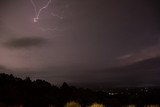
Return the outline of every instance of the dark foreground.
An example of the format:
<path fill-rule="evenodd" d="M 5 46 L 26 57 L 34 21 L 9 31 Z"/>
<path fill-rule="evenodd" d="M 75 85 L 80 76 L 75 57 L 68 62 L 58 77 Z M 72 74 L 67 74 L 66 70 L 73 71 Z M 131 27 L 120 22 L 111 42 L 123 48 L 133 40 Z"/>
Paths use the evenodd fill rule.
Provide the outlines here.
<path fill-rule="evenodd" d="M 73 86 L 70 86 L 66 83 L 62 83 L 64 84 L 60 87 L 55 86 L 43 80 L 39 80 L 31 81 L 29 77 L 23 80 L 21 78 L 17 78 L 12 75 L 8 75 L 3 73 L 4 74 L 0 74 L 0 107 L 50 107 L 64 107 L 64 105 L 68 102 L 73 101 L 77 102 L 83 107 L 89 106 L 90 105 L 96 102 L 104 105 L 107 107 L 123 107 L 135 107 L 159 107 L 160 101 L 160 87 L 152 87 L 148 88 L 144 87 L 138 88 L 114 88 L 108 89 L 101 91 L 87 89 L 81 88 L 77 88 Z"/>

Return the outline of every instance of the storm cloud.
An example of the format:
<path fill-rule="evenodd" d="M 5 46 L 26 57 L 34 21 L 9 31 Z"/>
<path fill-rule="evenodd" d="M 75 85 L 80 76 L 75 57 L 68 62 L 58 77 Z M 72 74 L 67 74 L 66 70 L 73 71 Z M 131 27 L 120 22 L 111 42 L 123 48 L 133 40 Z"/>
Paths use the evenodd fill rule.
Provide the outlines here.
<path fill-rule="evenodd" d="M 122 75 L 127 75 L 127 72 L 116 71 L 110 70 L 110 68 L 114 68 L 136 63 L 151 58 L 160 56 L 159 46 L 160 32 L 160 16 L 159 1 L 155 0 L 89 0 L 53 0 L 49 6 L 41 12 L 37 24 L 33 20 L 36 14 L 33 6 L 30 0 L 0 0 L 0 19 L 2 23 L 0 26 L 0 65 L 4 66 L 9 69 L 15 74 L 25 76 L 30 73 L 32 78 L 42 78 L 49 81 L 58 83 L 64 81 L 75 82 L 82 82 L 88 78 L 90 83 L 97 82 L 108 81 L 121 81 Z M 139 80 L 141 79 L 142 75 L 146 71 L 138 70 L 139 71 L 134 73 L 134 71 L 124 78 L 122 83 L 126 82 L 132 74 L 139 75 Z M 44 6 L 48 0 L 34 0 L 37 10 Z M 154 82 L 149 80 L 151 84 Z M 144 81 L 147 81 L 148 76 Z"/>
<path fill-rule="evenodd" d="M 18 49 L 23 48 L 27 48 L 41 46 L 46 42 L 46 40 L 42 38 L 16 38 L 9 40 L 3 44 L 5 45 L 5 46 L 9 48 L 17 48 Z"/>

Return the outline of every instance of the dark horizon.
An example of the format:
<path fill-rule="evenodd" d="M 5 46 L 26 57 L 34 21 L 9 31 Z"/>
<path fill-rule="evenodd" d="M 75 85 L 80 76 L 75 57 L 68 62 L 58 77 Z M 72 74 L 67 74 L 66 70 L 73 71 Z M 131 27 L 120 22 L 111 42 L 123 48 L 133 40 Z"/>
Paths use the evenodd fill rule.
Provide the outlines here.
<path fill-rule="evenodd" d="M 73 85 L 77 87 L 88 88 L 95 89 L 99 89 L 101 90 L 109 88 L 124 88 L 128 87 L 132 88 L 145 87 L 160 87 L 160 82 L 156 79 L 159 79 L 159 73 L 160 65 L 159 67 L 160 61 L 160 57 L 154 57 L 156 58 L 145 59 L 147 60 L 137 62 L 137 63 L 117 67 L 109 68 L 100 72 L 104 73 L 102 74 L 105 75 L 107 70 L 108 73 L 109 72 L 113 72 L 111 73 L 117 74 L 121 71 L 123 74 L 117 76 L 120 78 L 116 78 L 113 80 L 112 81 L 105 79 L 107 78 L 101 78 L 101 80 L 104 80 L 103 82 L 96 81 L 92 82 L 86 82 L 88 78 L 83 78 L 83 81 L 79 82 L 74 82 L 62 81 L 58 83 L 50 81 L 46 79 L 43 79 L 46 81 L 52 84 L 54 84 L 58 86 L 60 86 L 65 82 L 66 82 L 70 85 Z M 39 79 L 40 79 L 44 80 L 41 78 L 32 78 L 32 74 L 33 75 L 31 72 L 26 74 L 15 74 L 11 73 L 14 72 L 3 68 L 0 69 L 1 73 L 3 73 L 5 72 L 9 74 L 13 74 L 13 75 L 24 79 L 28 77 L 31 78 L 32 81 Z M 145 75 L 143 74 L 144 70 L 146 74 L 148 74 L 149 75 Z M 127 73 L 127 75 L 122 75 L 125 73 Z M 118 75 L 113 75 L 116 76 Z M 139 77 L 141 78 L 136 78 Z M 106 82 L 105 80 L 107 80 Z M 130 81 L 127 81 L 128 80 Z"/>
<path fill-rule="evenodd" d="M 99 90 L 96 89 L 80 88 L 63 83 L 61 86 L 56 86 L 47 82 L 43 80 L 38 79 L 33 81 L 28 77 L 25 79 L 18 78 L 4 73 L 0 73 L 0 106 L 3 107 L 56 107 L 107 107 L 131 107 L 129 106 L 138 107 L 159 107 L 160 101 L 160 87 L 149 87 L 119 88 L 111 88 Z"/>

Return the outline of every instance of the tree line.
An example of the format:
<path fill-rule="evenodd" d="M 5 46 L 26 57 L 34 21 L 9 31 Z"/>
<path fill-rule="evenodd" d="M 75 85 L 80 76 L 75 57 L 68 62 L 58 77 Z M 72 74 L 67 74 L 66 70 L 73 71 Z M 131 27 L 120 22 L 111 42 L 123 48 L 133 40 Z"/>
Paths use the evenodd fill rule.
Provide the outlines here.
<path fill-rule="evenodd" d="M 139 105 L 149 103 L 153 104 L 154 103 L 159 103 L 160 101 L 160 92 L 159 88 L 154 89 L 150 90 L 147 94 L 146 92 L 139 89 L 132 89 L 127 91 L 123 89 L 116 89 L 116 91 L 120 93 L 118 93 L 114 95 L 111 94 L 107 91 L 101 91 L 93 90 L 85 88 L 77 88 L 73 86 L 71 86 L 64 82 L 60 87 L 54 85 L 49 83 L 44 80 L 42 80 L 38 79 L 33 81 L 28 77 L 25 79 L 23 79 L 15 77 L 11 74 L 9 75 L 1 72 L 0 77 L 0 104 L 4 104 L 8 106 L 13 105 L 22 105 L 25 107 L 49 107 L 49 105 L 53 105 L 55 107 L 64 107 L 64 105 L 68 102 L 73 101 L 77 102 L 83 107 L 85 107 L 94 103 L 99 103 L 105 105 L 111 105 L 111 107 L 120 107 L 121 105 L 132 104 L 137 104 Z"/>

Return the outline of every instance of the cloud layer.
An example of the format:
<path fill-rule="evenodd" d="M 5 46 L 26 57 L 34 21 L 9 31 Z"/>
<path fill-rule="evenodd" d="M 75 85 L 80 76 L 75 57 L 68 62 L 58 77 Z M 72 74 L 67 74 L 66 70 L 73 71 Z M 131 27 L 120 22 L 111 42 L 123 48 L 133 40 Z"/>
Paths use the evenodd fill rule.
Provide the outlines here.
<path fill-rule="evenodd" d="M 33 38 L 35 37 L 30 38 L 24 37 L 26 38 L 15 38 L 10 40 L 3 44 L 9 48 L 17 48 L 18 49 L 23 48 L 27 48 L 39 46 L 43 45 L 46 41 L 45 39 L 41 38 Z"/>

